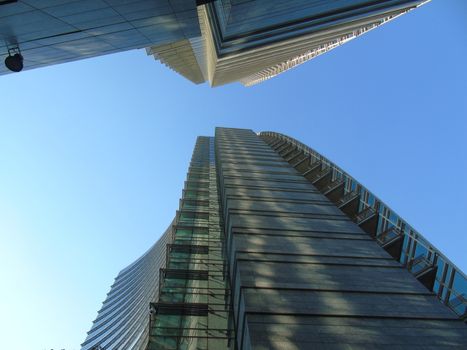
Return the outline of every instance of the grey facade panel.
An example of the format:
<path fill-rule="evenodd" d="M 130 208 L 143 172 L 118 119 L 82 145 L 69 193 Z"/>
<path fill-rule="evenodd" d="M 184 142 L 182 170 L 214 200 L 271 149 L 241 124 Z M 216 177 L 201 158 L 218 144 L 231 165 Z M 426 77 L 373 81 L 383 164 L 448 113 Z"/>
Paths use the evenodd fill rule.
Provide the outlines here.
<path fill-rule="evenodd" d="M 241 199 L 230 199 L 231 208 L 251 211 L 269 212 L 275 210 L 280 213 L 293 212 L 297 214 L 314 214 L 343 216 L 344 215 L 337 207 L 330 205 L 320 205 L 309 203 L 302 203 L 286 202 L 274 200 L 263 200 L 257 199 L 243 198 Z"/>
<path fill-rule="evenodd" d="M 402 323 L 400 319 L 390 318 L 380 319 L 359 317 L 361 318 L 319 316 L 261 315 L 247 315 L 250 331 L 253 335 L 251 339 L 251 349 L 298 349 L 302 350 L 315 349 L 383 349 L 387 350 L 398 349 L 436 350 L 441 349 L 461 349 L 465 346 L 464 331 L 465 325 L 456 321 L 449 322 L 445 320 L 424 320 L 404 319 Z"/>
<path fill-rule="evenodd" d="M 303 349 L 392 348 L 403 349 L 447 347 L 460 348 L 466 345 L 467 328 L 450 309 L 442 305 L 433 294 L 378 244 L 374 238 L 346 216 L 310 182 L 290 182 L 290 176 L 305 178 L 289 164 L 284 167 L 284 159 L 278 160 L 276 164 L 259 165 L 258 138 L 253 132 L 246 130 L 217 128 L 216 133 L 219 178 L 224 208 L 233 298 L 237 341 L 240 349 Z M 231 155 L 238 148 L 247 153 L 250 145 L 256 152 L 233 161 L 231 157 L 224 164 L 223 153 L 229 146 Z M 233 182 L 230 176 L 232 170 L 246 169 Z M 413 332 L 436 340 L 419 342 Z M 267 174 L 281 168 L 272 181 Z M 250 178 L 259 170 L 262 180 Z M 282 175 L 289 177 L 280 182 Z M 236 140 L 230 144 L 230 137 Z M 386 335 L 386 327 L 390 328 Z"/>
<path fill-rule="evenodd" d="M 296 192 L 288 191 L 277 191 L 262 189 L 252 188 L 254 189 L 244 188 L 225 188 L 226 197 L 246 197 L 251 198 L 274 199 L 280 199 L 292 201 L 318 201 L 322 200 L 322 194 L 315 192 L 304 192 L 300 191 Z"/>

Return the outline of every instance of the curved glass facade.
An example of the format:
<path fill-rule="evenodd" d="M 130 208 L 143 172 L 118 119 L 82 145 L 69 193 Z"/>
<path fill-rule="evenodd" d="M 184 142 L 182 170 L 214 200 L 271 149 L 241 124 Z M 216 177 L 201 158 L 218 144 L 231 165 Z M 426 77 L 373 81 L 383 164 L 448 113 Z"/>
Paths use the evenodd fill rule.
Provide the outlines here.
<path fill-rule="evenodd" d="M 119 273 L 98 314 L 88 335 L 82 345 L 82 350 L 103 348 L 104 349 L 143 349 L 148 342 L 149 322 L 149 304 L 155 301 L 158 294 L 159 284 L 159 270 L 165 266 L 166 245 L 172 241 L 172 223 L 158 241 L 141 257 Z"/>

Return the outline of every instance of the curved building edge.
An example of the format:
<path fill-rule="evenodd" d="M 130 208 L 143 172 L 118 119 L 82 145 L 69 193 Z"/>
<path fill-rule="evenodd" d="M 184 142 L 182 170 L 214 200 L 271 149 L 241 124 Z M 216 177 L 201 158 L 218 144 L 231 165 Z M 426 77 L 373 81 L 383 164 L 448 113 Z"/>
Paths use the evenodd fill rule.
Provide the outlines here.
<path fill-rule="evenodd" d="M 299 167 L 305 162 L 309 162 L 308 167 L 316 165 L 320 172 L 315 175 L 321 176 L 320 181 L 327 175 L 328 181 L 325 185 L 318 189 L 329 198 L 330 193 L 340 187 L 342 191 L 341 197 L 337 199 L 337 203 L 354 198 L 358 204 L 354 216 L 347 213 L 354 221 L 367 220 L 371 215 L 377 221 L 373 228 L 374 232 L 369 232 L 383 248 L 387 248 L 392 242 L 394 248 L 394 242 L 399 239 L 397 254 L 390 254 L 402 264 L 429 289 L 436 294 L 439 300 L 450 308 L 462 319 L 467 321 L 467 278 L 463 271 L 459 268 L 385 203 L 349 174 L 315 150 L 291 137 L 280 133 L 268 131 L 264 131 L 257 133 L 261 138 L 270 140 L 269 144 L 281 152 L 286 150 L 288 155 L 284 159 L 300 172 Z"/>
<path fill-rule="evenodd" d="M 172 240 L 172 222 L 162 235 L 142 256 L 120 271 L 111 287 L 85 340 L 81 345 L 81 350 L 104 349 L 108 350 L 115 349 L 132 349 L 137 350 L 146 348 L 149 337 L 149 321 L 150 303 L 155 302 L 158 295 L 159 285 L 159 270 L 165 267 L 166 259 L 165 260 L 167 246 Z"/>

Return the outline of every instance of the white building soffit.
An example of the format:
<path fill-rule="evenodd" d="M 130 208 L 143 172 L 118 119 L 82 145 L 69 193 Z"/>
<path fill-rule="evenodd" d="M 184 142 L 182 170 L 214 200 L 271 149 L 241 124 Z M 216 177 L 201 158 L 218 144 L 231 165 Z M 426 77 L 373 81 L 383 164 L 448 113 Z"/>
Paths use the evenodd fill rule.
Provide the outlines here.
<path fill-rule="evenodd" d="M 243 85 L 249 87 L 257 84 L 274 77 L 288 70 L 298 66 L 308 61 L 339 46 L 348 42 L 353 39 L 394 19 L 406 13 L 411 10 L 407 10 L 398 14 L 383 18 L 379 23 L 375 23 L 362 27 L 347 34 L 336 38 L 331 41 L 313 48 L 303 53 L 288 60 L 262 70 L 255 74 L 244 78 L 240 80 Z"/>
<path fill-rule="evenodd" d="M 197 40 L 192 40 L 184 39 L 166 45 L 152 46 L 146 49 L 148 55 L 153 55 L 156 60 L 158 60 L 169 68 L 177 72 L 189 80 L 196 84 L 203 83 L 205 80 L 202 72 L 198 64 L 198 61 L 194 51 L 196 46 Z"/>
<path fill-rule="evenodd" d="M 252 86 L 274 77 L 288 70 L 304 63 L 349 41 L 400 16 L 431 1 L 432 0 L 426 0 L 415 7 L 404 10 L 397 14 L 388 16 L 384 18 L 378 23 L 374 23 L 360 28 L 327 43 L 320 45 L 309 50 L 300 55 L 291 58 L 285 61 L 260 71 L 257 73 L 246 77 L 240 80 L 241 83 L 247 87 Z"/>
<path fill-rule="evenodd" d="M 387 22 L 429 1 L 427 0 L 417 5 L 412 4 L 397 8 L 387 9 L 383 13 L 370 15 L 360 14 L 352 20 L 341 19 L 333 25 L 319 26 L 323 29 L 315 29 L 311 32 L 305 28 L 299 29 L 291 38 L 286 38 L 279 35 L 269 44 L 265 44 L 239 51 L 231 48 L 233 51 L 229 53 L 222 46 L 221 38 L 216 33 L 216 25 L 211 17 L 208 9 L 204 6 L 198 7 L 198 14 L 200 22 L 205 57 L 204 64 L 207 67 L 203 70 L 212 87 L 240 80 L 246 87 L 262 82 L 303 63 L 317 56 L 343 44 L 358 36 Z"/>

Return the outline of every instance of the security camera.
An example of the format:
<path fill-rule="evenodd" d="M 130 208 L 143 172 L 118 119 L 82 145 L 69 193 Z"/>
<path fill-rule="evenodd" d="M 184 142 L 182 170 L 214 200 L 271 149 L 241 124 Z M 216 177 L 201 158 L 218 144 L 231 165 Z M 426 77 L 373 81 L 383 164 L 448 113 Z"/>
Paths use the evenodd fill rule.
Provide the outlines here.
<path fill-rule="evenodd" d="M 19 52 L 12 55 L 11 52 L 5 59 L 5 66 L 10 70 L 14 72 L 20 72 L 23 68 L 24 67 L 23 62 L 23 57 Z"/>

